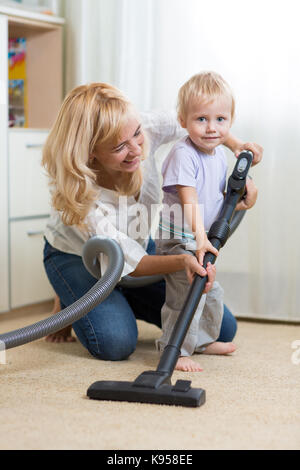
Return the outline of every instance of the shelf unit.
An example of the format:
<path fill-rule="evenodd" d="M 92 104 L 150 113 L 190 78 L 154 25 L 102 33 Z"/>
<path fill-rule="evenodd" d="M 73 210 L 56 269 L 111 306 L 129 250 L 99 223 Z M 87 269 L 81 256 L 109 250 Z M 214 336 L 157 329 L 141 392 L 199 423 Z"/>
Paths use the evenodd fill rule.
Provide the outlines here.
<path fill-rule="evenodd" d="M 0 263 L 0 312 L 6 312 L 14 308 L 47 300 L 54 295 L 45 274 L 42 261 L 43 231 L 50 211 L 48 184 L 40 164 L 43 145 L 60 107 L 63 95 L 63 33 L 64 19 L 0 6 L 0 179 Z M 8 128 L 8 39 L 18 37 L 26 38 L 27 113 L 27 128 Z"/>

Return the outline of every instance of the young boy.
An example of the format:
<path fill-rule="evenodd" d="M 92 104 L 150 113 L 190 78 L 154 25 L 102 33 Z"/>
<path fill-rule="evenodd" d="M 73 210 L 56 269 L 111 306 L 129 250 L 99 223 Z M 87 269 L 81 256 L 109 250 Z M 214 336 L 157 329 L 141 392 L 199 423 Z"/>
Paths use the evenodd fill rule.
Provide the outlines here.
<path fill-rule="evenodd" d="M 180 254 L 185 253 L 196 256 L 202 266 L 205 253 L 209 251 L 218 255 L 218 251 L 209 242 L 206 233 L 217 217 L 223 204 L 227 170 L 227 159 L 221 146 L 228 137 L 234 116 L 235 102 L 230 88 L 220 75 L 212 72 L 196 74 L 180 89 L 178 99 L 178 119 L 182 127 L 187 130 L 188 135 L 175 144 L 165 161 L 162 168 L 163 180 L 163 206 L 157 239 L 157 254 Z M 228 354 L 236 349 L 234 344 L 217 342 L 219 336 L 223 314 L 223 288 L 215 281 L 212 290 L 202 297 L 182 347 L 176 369 L 184 371 L 201 371 L 200 365 L 189 357 L 195 352 L 210 354 Z M 167 344 L 193 278 L 188 278 L 184 271 L 166 275 L 166 300 L 162 310 L 162 324 L 163 334 L 156 343 L 161 352 Z"/>

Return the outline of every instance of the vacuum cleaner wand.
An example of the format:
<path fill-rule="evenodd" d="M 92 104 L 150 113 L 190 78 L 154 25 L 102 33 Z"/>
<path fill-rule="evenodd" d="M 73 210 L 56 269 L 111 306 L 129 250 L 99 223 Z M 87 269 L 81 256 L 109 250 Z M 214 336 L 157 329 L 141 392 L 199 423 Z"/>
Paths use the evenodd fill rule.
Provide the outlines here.
<path fill-rule="evenodd" d="M 144 371 L 134 382 L 102 381 L 96 382 L 89 387 L 86 395 L 92 399 L 149 403 L 197 407 L 205 403 L 205 390 L 191 387 L 191 381 L 178 380 L 174 387 L 171 383 L 171 378 L 180 354 L 180 350 L 206 285 L 208 278 L 196 275 L 191 287 L 168 344 L 165 348 L 158 365 L 156 371 Z M 237 204 L 244 195 L 246 187 L 246 179 L 253 160 L 253 154 L 249 151 L 243 151 L 238 158 L 232 174 L 229 179 L 225 200 L 220 215 L 209 231 L 208 238 L 214 247 L 219 250 L 224 246 L 230 235 L 230 223 L 233 217 Z M 216 256 L 209 252 L 205 254 L 203 266 L 206 268 L 208 262 L 215 264 Z"/>

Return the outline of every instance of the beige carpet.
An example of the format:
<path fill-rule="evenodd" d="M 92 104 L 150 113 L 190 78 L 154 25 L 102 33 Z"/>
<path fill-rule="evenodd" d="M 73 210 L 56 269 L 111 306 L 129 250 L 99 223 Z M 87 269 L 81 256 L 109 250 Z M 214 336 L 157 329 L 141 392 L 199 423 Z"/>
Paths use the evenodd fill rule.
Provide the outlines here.
<path fill-rule="evenodd" d="M 174 373 L 173 379 L 193 379 L 193 386 L 205 388 L 208 402 L 202 407 L 194 409 L 143 404 L 92 401 L 85 397 L 88 386 L 95 381 L 104 379 L 119 380 L 132 380 L 142 371 L 156 368 L 158 358 L 154 348 L 154 339 L 158 337 L 159 329 L 139 322 L 140 337 L 137 350 L 128 361 L 120 363 L 104 362 L 92 359 L 79 343 L 58 345 L 52 345 L 42 340 L 7 351 L 7 365 L 0 365 L 1 390 L 0 395 L 1 418 L 0 425 L 0 449 L 79 449 L 128 450 L 154 449 L 161 450 L 221 449 L 300 449 L 300 365 L 293 364 L 291 343 L 300 339 L 300 327 L 291 325 L 239 322 L 239 330 L 236 339 L 238 351 L 230 357 L 223 357 L 198 355 L 197 359 L 204 368 L 204 372 L 194 374 Z M 37 321 L 45 316 L 49 304 L 0 316 L 0 331 L 4 332 Z"/>

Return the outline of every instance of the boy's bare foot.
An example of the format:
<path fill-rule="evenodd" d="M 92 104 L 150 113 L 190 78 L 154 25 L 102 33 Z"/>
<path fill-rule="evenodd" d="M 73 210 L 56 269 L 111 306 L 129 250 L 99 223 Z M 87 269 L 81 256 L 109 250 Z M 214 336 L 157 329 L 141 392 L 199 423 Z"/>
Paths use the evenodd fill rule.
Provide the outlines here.
<path fill-rule="evenodd" d="M 203 354 L 220 355 L 224 355 L 232 353 L 236 350 L 236 345 L 235 347 L 234 343 L 228 342 L 227 343 L 221 342 L 216 342 L 209 344 L 203 352 Z"/>
<path fill-rule="evenodd" d="M 55 333 L 51 334 L 46 337 L 46 341 L 48 342 L 55 343 L 66 343 L 75 342 L 76 340 L 71 334 L 72 327 L 70 326 L 69 326 Z"/>
<path fill-rule="evenodd" d="M 203 371 L 199 364 L 194 361 L 189 357 L 180 357 L 177 362 L 175 369 L 176 370 L 178 370 L 186 372 L 198 372 Z"/>

